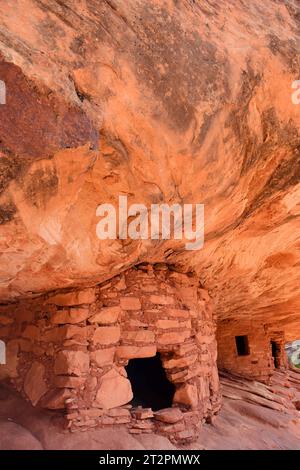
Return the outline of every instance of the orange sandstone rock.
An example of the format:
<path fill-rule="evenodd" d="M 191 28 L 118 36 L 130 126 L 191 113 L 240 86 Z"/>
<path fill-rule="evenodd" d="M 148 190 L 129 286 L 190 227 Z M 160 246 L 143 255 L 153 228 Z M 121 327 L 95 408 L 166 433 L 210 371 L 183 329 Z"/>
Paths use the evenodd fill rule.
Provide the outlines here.
<path fill-rule="evenodd" d="M 97 393 L 96 400 L 97 405 L 101 408 L 108 409 L 123 405 L 129 402 L 133 397 L 133 396 L 129 380 L 124 377 L 118 373 L 115 369 L 112 369 L 104 375 L 101 379 L 100 387 Z"/>
<path fill-rule="evenodd" d="M 75 374 L 73 375 L 80 376 L 88 372 L 89 368 L 89 355 L 81 351 L 64 350 L 59 352 L 56 357 L 55 361 L 54 370 L 55 374 L 60 375 L 70 375 Z"/>

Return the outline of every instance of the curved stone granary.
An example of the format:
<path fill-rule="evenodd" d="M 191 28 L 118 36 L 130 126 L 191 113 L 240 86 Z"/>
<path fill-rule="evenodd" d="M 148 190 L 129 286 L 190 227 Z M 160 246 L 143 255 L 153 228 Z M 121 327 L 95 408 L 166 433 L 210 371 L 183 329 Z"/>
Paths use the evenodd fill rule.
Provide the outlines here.
<path fill-rule="evenodd" d="M 78 429 L 117 424 L 128 424 L 131 432 L 155 429 L 173 439 L 187 441 L 196 437 L 202 422 L 210 420 L 220 407 L 219 381 L 216 361 L 217 347 L 215 336 L 216 325 L 211 303 L 207 291 L 200 286 L 197 277 L 172 271 L 165 265 L 141 265 L 94 288 L 79 291 L 61 292 L 18 303 L 2 308 L 1 316 L 6 319 L 6 326 L 0 329 L 0 337 L 7 343 L 7 363 L 0 371 L 2 378 L 10 378 L 15 386 L 35 405 L 51 409 L 66 409 L 67 428 Z M 168 380 L 174 385 L 173 408 L 160 410 L 156 413 L 129 404 L 134 397 L 125 368 L 130 360 L 155 357 L 158 352 Z M 152 393 L 148 388 L 147 396 Z"/>
<path fill-rule="evenodd" d="M 193 441 L 203 423 L 212 421 L 221 404 L 217 368 L 240 378 L 264 382 L 266 387 L 289 369 L 284 344 L 300 338 L 300 157 L 300 90 L 296 89 L 300 74 L 300 6 L 296 1 L 226 0 L 83 0 L 1 0 L 0 17 L 0 342 L 0 377 L 18 389 L 34 406 L 63 410 L 71 431 L 122 423 L 134 433 L 158 431 L 179 442 Z M 204 204 L 204 248 L 187 251 L 185 239 L 130 238 L 100 239 L 97 235 L 97 207 L 103 203 L 118 207 L 119 196 L 126 196 L 129 204 L 142 204 L 148 209 L 154 204 Z M 129 375 L 131 361 L 148 357 L 161 366 L 160 372 L 175 389 L 166 411 L 137 408 Z M 116 383 L 116 394 L 109 393 Z"/>

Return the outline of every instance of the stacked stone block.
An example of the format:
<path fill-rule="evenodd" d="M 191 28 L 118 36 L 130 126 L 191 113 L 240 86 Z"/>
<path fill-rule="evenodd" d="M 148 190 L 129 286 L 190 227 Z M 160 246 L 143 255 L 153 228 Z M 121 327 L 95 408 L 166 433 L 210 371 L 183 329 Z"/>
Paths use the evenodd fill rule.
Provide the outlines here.
<path fill-rule="evenodd" d="M 8 364 L 0 369 L 2 377 L 8 377 L 16 387 L 35 405 L 47 408 L 65 410 L 68 430 L 84 430 L 99 426 L 126 425 L 132 433 L 149 432 L 161 432 L 173 440 L 186 441 L 194 439 L 202 422 L 210 420 L 220 407 L 219 381 L 216 362 L 217 352 L 215 333 L 216 326 L 209 297 L 206 291 L 200 287 L 197 277 L 172 271 L 165 265 L 140 265 L 94 288 L 68 292 L 58 292 L 34 299 L 3 307 L 0 317 L 5 319 L 0 330 L 0 338 L 7 342 Z M 151 410 L 135 409 L 129 404 L 133 397 L 131 385 L 125 368 L 130 359 L 152 357 L 159 351 L 168 379 L 176 386 L 172 408 L 159 415 Z"/>
<path fill-rule="evenodd" d="M 284 345 L 285 341 L 283 332 L 274 332 L 270 326 L 260 321 L 242 320 L 232 320 L 228 319 L 218 323 L 217 333 L 218 353 L 218 365 L 219 369 L 247 378 L 260 381 L 268 384 L 274 371 L 274 360 L 272 357 L 271 341 L 274 340 L 281 345 L 281 350 L 280 363 L 282 367 L 286 367 L 287 361 L 285 355 Z M 236 336 L 248 336 L 249 354 L 245 355 L 238 355 L 235 339 Z"/>

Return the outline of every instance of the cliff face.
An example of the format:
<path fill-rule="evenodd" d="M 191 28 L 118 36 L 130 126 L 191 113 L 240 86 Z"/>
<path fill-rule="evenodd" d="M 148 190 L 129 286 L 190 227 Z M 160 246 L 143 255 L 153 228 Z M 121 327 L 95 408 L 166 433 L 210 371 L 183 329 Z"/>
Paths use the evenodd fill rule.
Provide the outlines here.
<path fill-rule="evenodd" d="M 5 0 L 1 3 L 0 78 L 6 85 L 6 105 L 0 105 L 0 297 L 2 302 L 63 287 L 94 285 L 140 262 L 168 262 L 185 271 L 195 270 L 214 299 L 219 319 L 252 319 L 266 322 L 286 331 L 287 339 L 299 338 L 300 278 L 299 204 L 300 188 L 300 107 L 292 103 L 292 82 L 300 77 L 300 9 L 287 1 L 247 2 L 242 0 L 197 2 L 190 0 L 143 1 L 107 0 L 100 1 Z M 202 251 L 186 251 L 181 240 L 99 240 L 96 235 L 96 207 L 102 203 L 117 204 L 119 195 L 127 195 L 129 203 L 205 203 L 205 243 Z"/>

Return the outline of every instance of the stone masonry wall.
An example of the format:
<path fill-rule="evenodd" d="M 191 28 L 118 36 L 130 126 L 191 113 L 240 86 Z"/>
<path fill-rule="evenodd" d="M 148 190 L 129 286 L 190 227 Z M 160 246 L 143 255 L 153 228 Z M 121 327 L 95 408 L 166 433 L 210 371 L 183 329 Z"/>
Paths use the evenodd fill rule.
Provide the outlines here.
<path fill-rule="evenodd" d="M 99 286 L 79 291 L 61 292 L 0 307 L 0 338 L 7 343 L 7 364 L 0 367 L 0 378 L 6 378 L 35 405 L 51 409 L 64 409 L 69 430 L 84 430 L 92 427 L 119 424 L 127 425 L 132 433 L 156 431 L 166 435 L 171 439 L 186 442 L 195 437 L 202 422 L 211 420 L 220 407 L 219 381 L 217 367 L 217 348 L 215 334 L 216 326 L 209 297 L 206 291 L 200 287 L 198 278 L 169 270 L 166 265 L 142 265 L 126 272 Z M 149 409 L 132 408 L 130 402 L 133 398 L 131 385 L 127 377 L 125 367 L 130 359 L 154 356 L 159 351 L 168 379 L 176 386 L 172 408 L 156 413 Z"/>
<path fill-rule="evenodd" d="M 271 341 L 275 341 L 279 348 L 278 355 L 278 367 L 285 367 L 286 363 L 284 348 L 284 332 L 275 332 L 269 327 L 261 323 L 249 321 L 244 321 L 228 320 L 219 323 L 217 330 L 218 356 L 218 365 L 219 369 L 228 371 L 244 377 L 261 381 L 267 383 L 274 372 L 275 366 L 274 359 L 272 353 Z M 249 355 L 238 355 L 235 338 L 237 336 L 246 336 L 248 337 Z"/>
<path fill-rule="evenodd" d="M 270 341 L 275 342 L 276 346 L 277 346 L 274 359 L 272 357 L 272 362 L 273 370 L 275 366 L 276 367 L 282 369 L 287 369 L 289 366 L 288 357 L 285 350 L 286 339 L 283 331 L 278 331 L 277 329 L 271 328 L 269 326 L 268 331 L 268 333 L 267 333 Z"/>

